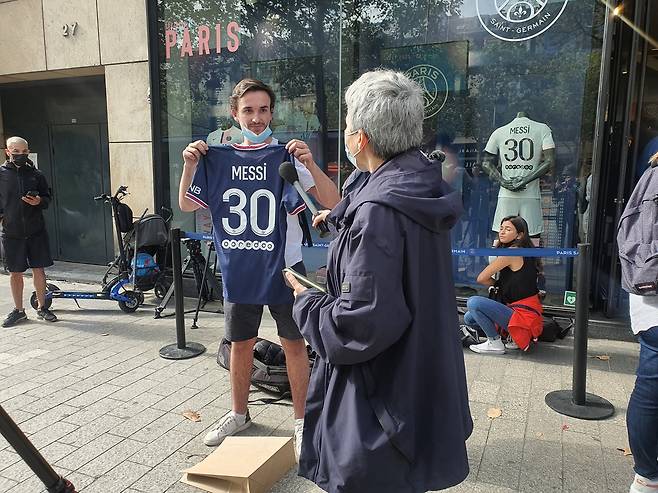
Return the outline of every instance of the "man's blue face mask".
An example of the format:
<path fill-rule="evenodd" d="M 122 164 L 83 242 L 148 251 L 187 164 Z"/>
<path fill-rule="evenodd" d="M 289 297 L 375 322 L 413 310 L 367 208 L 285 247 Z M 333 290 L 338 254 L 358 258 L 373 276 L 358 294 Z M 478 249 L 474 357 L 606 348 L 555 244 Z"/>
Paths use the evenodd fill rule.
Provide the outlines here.
<path fill-rule="evenodd" d="M 241 131 L 244 138 L 253 143 L 258 144 L 265 142 L 272 134 L 272 131 L 269 125 L 259 134 L 257 134 L 245 127 L 241 127 Z"/>

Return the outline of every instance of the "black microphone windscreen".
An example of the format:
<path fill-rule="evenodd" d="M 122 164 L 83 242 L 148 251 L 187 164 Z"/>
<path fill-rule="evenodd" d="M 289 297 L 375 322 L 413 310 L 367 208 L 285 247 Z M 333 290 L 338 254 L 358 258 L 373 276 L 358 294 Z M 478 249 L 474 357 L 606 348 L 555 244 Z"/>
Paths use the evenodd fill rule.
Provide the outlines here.
<path fill-rule="evenodd" d="M 441 163 L 445 160 L 446 156 L 446 154 L 442 151 L 437 149 L 437 150 L 432 151 L 429 155 L 429 159 L 437 161 Z"/>
<path fill-rule="evenodd" d="M 279 167 L 279 173 L 282 178 L 289 183 L 292 184 L 296 181 L 299 181 L 299 177 L 296 169 L 294 165 L 290 162 L 287 161 L 282 163 Z"/>

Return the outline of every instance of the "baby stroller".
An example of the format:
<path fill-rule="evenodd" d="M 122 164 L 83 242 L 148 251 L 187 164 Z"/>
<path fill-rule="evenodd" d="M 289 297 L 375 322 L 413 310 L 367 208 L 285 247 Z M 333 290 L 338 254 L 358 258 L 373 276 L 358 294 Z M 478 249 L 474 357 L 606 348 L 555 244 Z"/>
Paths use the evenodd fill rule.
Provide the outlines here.
<path fill-rule="evenodd" d="M 166 219 L 157 214 L 146 214 L 147 210 L 135 221 L 133 212 L 128 205 L 120 201 L 123 195 L 117 199 L 115 214 L 115 224 L 123 239 L 119 244 L 120 252 L 114 261 L 110 263 L 102 281 L 104 285 L 121 270 L 119 266 L 123 257 L 132 283 L 136 291 L 143 292 L 153 290 L 158 298 L 162 298 L 167 291 L 172 281 L 171 265 L 167 262 L 170 258 L 168 224 L 172 216 L 171 211 Z"/>
<path fill-rule="evenodd" d="M 127 194 L 127 187 L 121 186 L 113 196 L 103 194 L 93 199 L 110 204 L 116 230 L 119 253 L 115 260 L 111 262 L 103 277 L 100 291 L 71 291 L 61 290 L 55 285 L 48 282 L 45 297 L 45 307 L 50 308 L 53 299 L 72 299 L 77 303 L 77 299 L 96 300 L 110 300 L 117 301 L 121 310 L 127 313 L 133 313 L 144 301 L 143 292 L 152 289 L 165 294 L 171 281 L 171 271 L 166 264 L 168 241 L 167 221 L 157 214 L 146 215 L 146 210 L 137 221 L 133 221 L 132 210 L 121 201 Z M 37 294 L 33 292 L 29 302 L 35 310 L 38 306 Z"/>

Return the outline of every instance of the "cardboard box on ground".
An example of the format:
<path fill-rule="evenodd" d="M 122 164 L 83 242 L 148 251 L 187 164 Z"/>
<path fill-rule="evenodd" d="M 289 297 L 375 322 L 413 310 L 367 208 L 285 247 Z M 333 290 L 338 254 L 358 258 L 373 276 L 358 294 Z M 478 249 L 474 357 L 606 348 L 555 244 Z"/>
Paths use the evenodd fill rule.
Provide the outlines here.
<path fill-rule="evenodd" d="M 184 471 L 182 482 L 212 493 L 265 493 L 296 464 L 292 437 L 227 437 L 220 446 L 200 463 Z"/>

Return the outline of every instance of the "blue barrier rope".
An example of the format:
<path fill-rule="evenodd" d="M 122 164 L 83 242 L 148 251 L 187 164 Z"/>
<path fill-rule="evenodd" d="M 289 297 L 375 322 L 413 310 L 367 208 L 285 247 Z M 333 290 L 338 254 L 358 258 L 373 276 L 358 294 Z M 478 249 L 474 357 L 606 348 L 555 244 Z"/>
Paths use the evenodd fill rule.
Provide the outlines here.
<path fill-rule="evenodd" d="M 195 232 L 181 231 L 181 239 L 188 239 L 204 241 L 213 241 L 213 237 L 211 234 L 207 233 L 199 233 Z"/>
<path fill-rule="evenodd" d="M 512 256 L 535 257 L 547 258 L 554 257 L 578 257 L 578 250 L 575 248 L 565 248 L 561 249 L 547 248 L 471 248 L 467 249 L 452 249 L 452 256 L 459 256 L 487 257 L 492 256 Z M 199 233 L 195 232 L 181 231 L 181 239 L 186 238 L 203 241 L 213 241 L 213 236 L 207 233 Z M 323 242 L 321 243 L 314 243 L 313 248 L 328 248 L 329 243 Z"/>
<path fill-rule="evenodd" d="M 453 256 L 512 256 L 535 257 L 547 258 L 550 257 L 574 257 L 578 256 L 578 250 L 575 248 L 556 249 L 552 248 L 473 248 L 471 249 L 452 249 Z"/>
<path fill-rule="evenodd" d="M 507 248 L 470 248 L 468 249 L 452 249 L 452 256 L 480 256 L 484 257 L 493 256 L 512 256 L 535 257 L 547 258 L 552 257 L 578 257 L 578 250 L 575 248 L 565 248 L 561 249 L 547 248 L 515 248 L 511 249 Z M 327 243 L 314 243 L 313 248 L 326 248 L 330 245 Z"/>

